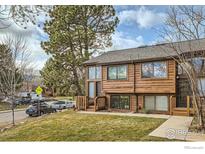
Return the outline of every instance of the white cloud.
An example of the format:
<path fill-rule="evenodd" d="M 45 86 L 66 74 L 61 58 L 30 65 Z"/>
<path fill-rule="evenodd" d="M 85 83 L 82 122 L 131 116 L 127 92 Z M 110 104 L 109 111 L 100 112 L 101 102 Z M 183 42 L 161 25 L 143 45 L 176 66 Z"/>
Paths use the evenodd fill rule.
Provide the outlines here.
<path fill-rule="evenodd" d="M 115 34 L 113 34 L 112 39 L 112 43 L 113 43 L 112 47 L 111 47 L 105 50 L 108 50 L 106 51 L 111 50 L 116 50 L 121 49 L 132 48 L 137 47 L 143 45 L 144 45 L 144 41 L 142 36 L 139 36 L 133 39 L 133 38 L 128 37 L 125 33 L 121 32 L 115 32 Z"/>
<path fill-rule="evenodd" d="M 154 26 L 154 25 L 161 24 L 166 16 L 166 14 L 164 13 L 160 13 L 156 12 L 153 10 L 149 10 L 143 6 L 136 10 L 126 10 L 119 12 L 120 25 L 121 24 L 130 24 L 135 23 L 141 28 L 150 28 Z"/>
<path fill-rule="evenodd" d="M 31 57 L 31 63 L 33 63 L 36 67 L 34 68 L 38 69 L 41 69 L 46 61 L 49 57 L 44 51 L 41 47 L 41 45 L 40 44 L 43 37 L 44 39 L 47 34 L 41 28 L 36 25 L 30 24 L 28 24 L 27 29 L 24 29 L 24 28 L 17 25 L 11 20 L 6 22 L 11 24 L 10 26 L 6 28 L 0 29 L 0 42 L 4 42 L 2 41 L 4 40 L 6 35 L 13 36 L 21 35 L 27 42 L 27 46 L 29 51 L 30 51 Z M 45 20 L 45 17 L 44 20 L 42 16 L 38 18 L 41 22 Z"/>

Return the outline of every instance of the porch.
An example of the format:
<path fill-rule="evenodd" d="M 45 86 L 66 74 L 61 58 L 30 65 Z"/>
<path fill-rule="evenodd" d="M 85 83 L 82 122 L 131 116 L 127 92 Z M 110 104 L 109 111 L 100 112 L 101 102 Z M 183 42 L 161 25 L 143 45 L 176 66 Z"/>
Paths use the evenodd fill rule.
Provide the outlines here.
<path fill-rule="evenodd" d="M 103 111 L 108 111 L 112 110 L 110 108 L 109 101 L 108 101 L 106 96 L 97 96 L 93 99 L 91 100 L 87 97 L 89 96 L 77 96 L 76 99 L 76 107 L 78 111 L 89 111 L 94 112 L 102 110 Z M 192 104 L 192 97 L 190 96 L 186 96 L 186 102 L 182 102 L 185 104 L 184 107 L 181 107 L 177 106 L 176 96 L 172 96 L 174 95 L 170 96 L 169 97 L 169 110 L 168 114 L 170 115 L 183 116 L 190 116 L 194 114 L 195 110 L 194 106 Z M 136 109 L 134 112 L 138 113 L 138 107 L 136 107 Z M 129 112 L 133 112 L 133 111 L 130 110 Z"/>
<path fill-rule="evenodd" d="M 170 106 L 169 104 L 170 108 L 170 115 L 183 116 L 190 116 L 194 115 L 195 111 L 195 108 L 193 104 L 192 103 L 192 97 L 190 96 L 186 96 L 186 100 L 185 98 L 183 102 L 177 102 L 176 97 L 177 96 L 170 96 Z M 180 106 L 176 104 L 185 104 L 182 106 Z"/>
<path fill-rule="evenodd" d="M 91 100 L 88 99 L 88 96 L 77 96 L 76 99 L 76 106 L 77 110 L 91 111 L 95 112 L 101 110 L 105 110 L 109 109 L 107 107 L 107 100 L 106 96 L 98 96 Z"/>

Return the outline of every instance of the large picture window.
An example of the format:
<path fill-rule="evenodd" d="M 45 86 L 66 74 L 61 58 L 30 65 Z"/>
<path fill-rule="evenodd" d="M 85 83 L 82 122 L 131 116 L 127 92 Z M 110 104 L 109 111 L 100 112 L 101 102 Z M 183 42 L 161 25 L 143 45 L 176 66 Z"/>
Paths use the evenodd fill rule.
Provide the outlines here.
<path fill-rule="evenodd" d="M 127 65 L 123 65 L 119 66 L 112 66 L 108 67 L 108 79 L 111 80 L 122 80 L 127 79 Z"/>
<path fill-rule="evenodd" d="M 129 96 L 123 95 L 112 95 L 111 98 L 111 102 L 110 100 L 111 104 L 111 108 L 118 109 L 130 109 L 130 100 Z"/>
<path fill-rule="evenodd" d="M 163 78 L 167 77 L 167 67 L 166 62 L 152 62 L 148 63 L 143 63 L 142 65 L 142 69 L 141 67 L 142 71 L 141 71 L 142 73 L 142 77 L 145 78 Z"/>
<path fill-rule="evenodd" d="M 145 110 L 158 111 L 168 111 L 168 97 L 166 96 L 145 96 L 144 100 L 145 104 Z"/>
<path fill-rule="evenodd" d="M 101 79 L 101 67 L 89 67 L 88 70 L 88 76 L 89 80 Z"/>

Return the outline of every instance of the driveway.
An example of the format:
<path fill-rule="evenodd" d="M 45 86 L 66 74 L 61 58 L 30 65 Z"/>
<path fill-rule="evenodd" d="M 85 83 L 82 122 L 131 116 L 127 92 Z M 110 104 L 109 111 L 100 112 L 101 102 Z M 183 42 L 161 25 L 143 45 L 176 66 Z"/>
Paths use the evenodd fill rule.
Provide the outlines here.
<path fill-rule="evenodd" d="M 12 113 L 10 112 L 0 112 L 0 128 L 2 124 L 3 125 L 12 123 Z M 19 121 L 18 122 L 23 120 L 24 119 L 28 117 L 28 115 L 24 112 L 26 111 L 22 110 L 20 111 L 15 111 L 15 121 Z"/>

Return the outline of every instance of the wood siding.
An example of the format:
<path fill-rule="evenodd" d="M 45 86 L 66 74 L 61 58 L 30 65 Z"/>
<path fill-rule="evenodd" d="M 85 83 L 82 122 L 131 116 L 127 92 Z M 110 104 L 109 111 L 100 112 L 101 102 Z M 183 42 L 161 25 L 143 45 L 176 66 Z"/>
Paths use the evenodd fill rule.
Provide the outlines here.
<path fill-rule="evenodd" d="M 128 67 L 127 78 L 126 80 L 107 80 L 107 67 L 109 66 L 102 66 L 102 91 L 104 94 L 107 93 L 138 93 L 136 94 L 151 93 L 155 94 L 164 93 L 172 93 L 172 94 L 176 93 L 176 64 L 174 60 L 167 60 L 167 77 L 162 79 L 158 78 L 154 78 L 150 79 L 141 77 L 141 63 L 131 64 L 127 64 Z M 134 85 L 134 81 L 135 83 L 135 88 Z"/>
<path fill-rule="evenodd" d="M 103 90 L 104 93 L 133 93 L 134 86 L 133 82 L 134 84 L 134 66 L 135 65 L 131 64 L 126 65 L 128 66 L 127 73 L 127 79 L 125 80 L 107 80 L 107 66 L 103 66 L 102 69 L 103 76 L 102 80 Z"/>
<path fill-rule="evenodd" d="M 135 67 L 135 78 L 136 76 L 135 91 L 137 93 L 175 93 L 176 91 L 176 64 L 174 60 L 168 60 L 167 63 L 167 78 L 158 79 L 160 78 L 146 79 L 141 77 L 141 63 L 136 64 Z"/>

